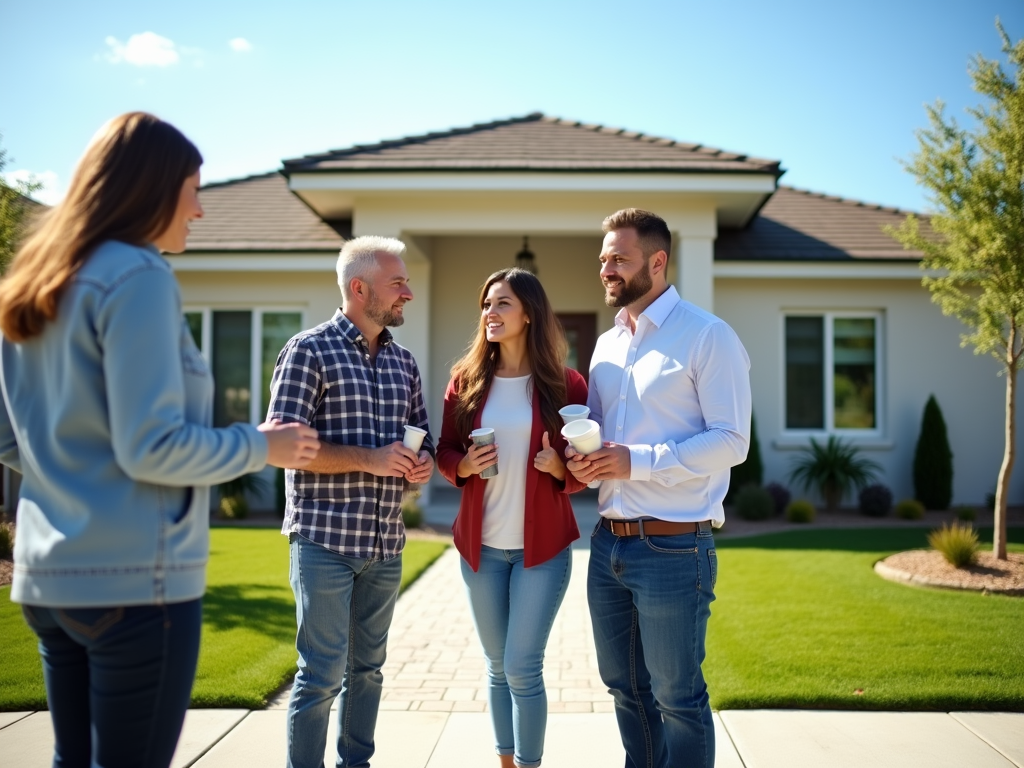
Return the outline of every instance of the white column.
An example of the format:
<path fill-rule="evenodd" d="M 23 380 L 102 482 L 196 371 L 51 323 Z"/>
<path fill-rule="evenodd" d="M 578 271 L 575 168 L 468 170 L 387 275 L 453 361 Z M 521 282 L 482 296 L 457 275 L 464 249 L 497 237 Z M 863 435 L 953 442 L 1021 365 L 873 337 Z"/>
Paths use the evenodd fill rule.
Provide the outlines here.
<path fill-rule="evenodd" d="M 714 311 L 713 303 L 714 289 L 713 264 L 714 238 L 684 235 L 678 237 L 674 256 L 676 263 L 675 275 L 676 287 L 682 298 L 710 312 Z"/>

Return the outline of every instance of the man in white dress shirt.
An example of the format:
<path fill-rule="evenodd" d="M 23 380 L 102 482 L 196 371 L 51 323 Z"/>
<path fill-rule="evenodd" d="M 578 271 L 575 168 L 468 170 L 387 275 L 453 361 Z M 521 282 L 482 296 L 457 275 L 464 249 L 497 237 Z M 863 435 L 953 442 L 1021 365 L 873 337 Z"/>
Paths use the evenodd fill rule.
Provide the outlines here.
<path fill-rule="evenodd" d="M 589 417 L 601 423 L 604 448 L 585 457 L 567 451 L 569 469 L 581 482 L 601 481 L 599 495 L 601 520 L 592 537 L 588 592 L 600 673 L 612 695 L 628 768 L 673 768 L 715 765 L 714 731 L 707 689 L 701 668 L 717 570 L 712 530 L 724 522 L 723 503 L 732 467 L 745 459 L 749 443 L 751 408 L 748 356 L 734 331 L 720 318 L 682 299 L 665 278 L 672 238 L 665 222 L 653 213 L 627 208 L 605 219 L 600 273 L 607 305 L 620 308 L 613 327 L 599 338 L 590 364 Z"/>

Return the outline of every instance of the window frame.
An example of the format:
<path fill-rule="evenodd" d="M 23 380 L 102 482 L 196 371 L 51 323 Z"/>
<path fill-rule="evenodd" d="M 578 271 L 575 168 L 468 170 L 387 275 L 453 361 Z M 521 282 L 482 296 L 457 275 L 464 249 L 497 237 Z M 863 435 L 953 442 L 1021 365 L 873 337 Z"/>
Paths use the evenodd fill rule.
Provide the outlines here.
<path fill-rule="evenodd" d="M 882 439 L 885 434 L 885 336 L 885 311 L 880 309 L 873 310 L 857 309 L 842 310 L 830 309 L 794 308 L 781 310 L 779 325 L 780 351 L 779 393 L 780 433 L 784 438 L 821 438 L 830 436 L 871 439 Z M 875 319 L 875 427 L 869 429 L 837 428 L 835 424 L 834 379 L 835 375 L 834 352 L 835 343 L 834 324 L 835 319 L 866 319 Z M 823 365 L 825 373 L 824 389 L 825 421 L 823 429 L 791 428 L 787 427 L 787 396 L 786 321 L 787 317 L 821 317 L 823 321 L 824 356 Z"/>
<path fill-rule="evenodd" d="M 212 365 L 212 316 L 215 311 L 247 311 L 251 313 L 250 340 L 250 394 L 249 416 L 251 424 L 258 425 L 264 421 L 265 415 L 262 411 L 262 355 L 263 317 L 265 313 L 290 312 L 300 314 L 300 330 L 307 327 L 307 307 L 290 304 L 274 304 L 270 303 L 258 305 L 183 304 L 183 318 L 185 313 L 199 313 L 202 317 L 202 327 L 200 351 L 208 365 Z M 251 396 L 258 392 L 260 396 Z"/>

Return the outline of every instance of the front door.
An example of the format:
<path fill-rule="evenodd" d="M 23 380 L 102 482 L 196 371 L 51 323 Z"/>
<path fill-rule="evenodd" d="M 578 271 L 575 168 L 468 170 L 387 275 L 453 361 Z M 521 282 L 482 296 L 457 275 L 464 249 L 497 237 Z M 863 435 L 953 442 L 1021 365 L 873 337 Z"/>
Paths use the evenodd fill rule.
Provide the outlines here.
<path fill-rule="evenodd" d="M 578 371 L 588 380 L 590 363 L 596 340 L 597 332 L 597 313 L 557 313 L 557 317 L 564 330 L 569 349 L 566 365 Z"/>

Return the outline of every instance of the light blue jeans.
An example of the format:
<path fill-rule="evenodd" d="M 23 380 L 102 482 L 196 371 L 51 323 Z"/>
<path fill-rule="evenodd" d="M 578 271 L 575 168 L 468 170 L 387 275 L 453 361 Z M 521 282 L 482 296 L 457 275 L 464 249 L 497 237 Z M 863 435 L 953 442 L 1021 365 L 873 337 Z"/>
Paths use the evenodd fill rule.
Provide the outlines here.
<path fill-rule="evenodd" d="M 474 621 L 484 652 L 489 683 L 488 696 L 498 755 L 513 754 L 517 766 L 540 766 L 543 751 L 547 713 L 547 698 L 542 675 L 545 647 L 558 609 L 563 599 L 570 579 L 572 559 L 568 548 L 550 560 L 530 568 L 523 567 L 523 549 L 505 550 L 482 546 L 479 571 L 474 572 L 464 559 L 461 564 Z"/>
<path fill-rule="evenodd" d="M 613 696 L 616 716 L 626 756 L 625 768 L 711 768 L 715 762 L 714 730 L 708 694 L 701 668 L 705 655 L 705 637 L 717 573 L 717 560 L 710 523 L 701 523 L 699 532 L 669 536 L 619 537 L 599 525 L 592 536 L 588 583 L 588 597 L 600 674 Z"/>
<path fill-rule="evenodd" d="M 293 533 L 290 537 L 290 581 L 296 599 L 298 668 L 289 703 L 287 725 L 287 768 L 323 768 L 331 704 L 341 694 L 337 714 L 337 768 L 365 768 L 374 752 L 374 733 L 382 687 L 387 638 L 400 585 L 402 568 L 401 556 L 384 562 L 346 557 L 311 542 Z"/>

